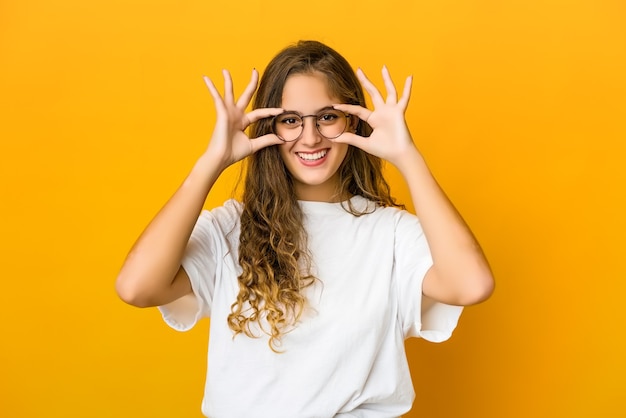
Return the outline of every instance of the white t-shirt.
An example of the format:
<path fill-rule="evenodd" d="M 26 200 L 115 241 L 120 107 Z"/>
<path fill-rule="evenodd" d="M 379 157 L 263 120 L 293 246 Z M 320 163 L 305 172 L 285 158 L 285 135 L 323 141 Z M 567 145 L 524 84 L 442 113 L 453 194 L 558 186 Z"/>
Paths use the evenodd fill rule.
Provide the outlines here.
<path fill-rule="evenodd" d="M 357 208 L 376 208 L 372 213 L 358 217 L 346 212 L 339 203 L 302 202 L 309 247 L 314 263 L 312 274 L 320 280 L 305 290 L 309 306 L 295 328 L 283 336 L 280 355 L 270 350 L 267 336 L 259 332 L 260 338 L 250 338 L 241 334 L 234 338 L 227 324 L 227 317 L 238 293 L 237 277 L 241 272 L 238 257 L 241 203 L 231 200 L 211 211 L 203 211 L 193 231 L 182 264 L 190 279 L 194 293 L 160 308 L 167 323 L 180 331 L 190 329 L 201 317 L 211 316 L 208 355 L 208 368 L 202 411 L 206 416 L 214 418 L 264 418 L 397 417 L 411 409 L 414 394 L 403 342 L 407 337 L 420 337 L 436 342 L 449 339 L 463 308 L 439 303 L 422 296 L 422 281 L 432 262 L 428 245 L 418 220 L 414 215 L 396 208 L 380 208 L 358 195 L 351 200 Z"/>

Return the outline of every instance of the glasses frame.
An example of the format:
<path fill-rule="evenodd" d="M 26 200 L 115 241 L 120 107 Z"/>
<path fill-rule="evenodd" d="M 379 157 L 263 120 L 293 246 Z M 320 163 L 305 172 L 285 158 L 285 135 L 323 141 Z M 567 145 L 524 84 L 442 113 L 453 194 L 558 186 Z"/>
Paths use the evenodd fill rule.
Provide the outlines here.
<path fill-rule="evenodd" d="M 338 110 L 332 107 L 326 107 L 317 112 L 316 114 L 304 115 L 296 111 L 288 110 L 272 117 L 270 126 L 272 133 L 276 135 L 282 142 L 294 142 L 300 139 L 304 133 L 305 123 L 305 118 L 314 117 L 316 122 L 315 123 L 316 129 L 321 136 L 327 139 L 333 139 L 337 138 L 347 131 L 350 124 L 350 119 L 352 115 Z M 330 110 L 343 114 L 346 118 L 346 123 L 344 129 L 337 135 L 330 137 L 323 134 L 320 129 L 320 124 L 317 122 L 320 116 L 329 111 Z M 297 115 L 302 121 L 300 134 L 294 140 L 286 140 L 277 133 L 275 127 L 276 119 L 287 114 Z"/>

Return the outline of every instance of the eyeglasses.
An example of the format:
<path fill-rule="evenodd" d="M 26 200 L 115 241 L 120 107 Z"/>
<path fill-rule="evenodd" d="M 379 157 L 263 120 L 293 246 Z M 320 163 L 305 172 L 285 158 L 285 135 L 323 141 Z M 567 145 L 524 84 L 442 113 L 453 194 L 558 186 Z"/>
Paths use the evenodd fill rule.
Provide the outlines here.
<path fill-rule="evenodd" d="M 334 139 L 340 136 L 347 128 L 350 115 L 334 109 L 331 107 L 323 109 L 316 114 L 308 115 L 302 115 L 294 111 L 287 111 L 273 117 L 271 126 L 272 132 L 278 136 L 278 138 L 285 142 L 292 142 L 297 140 L 302 136 L 304 129 L 304 119 L 310 117 L 315 118 L 315 122 L 316 128 L 320 135 L 327 139 Z"/>

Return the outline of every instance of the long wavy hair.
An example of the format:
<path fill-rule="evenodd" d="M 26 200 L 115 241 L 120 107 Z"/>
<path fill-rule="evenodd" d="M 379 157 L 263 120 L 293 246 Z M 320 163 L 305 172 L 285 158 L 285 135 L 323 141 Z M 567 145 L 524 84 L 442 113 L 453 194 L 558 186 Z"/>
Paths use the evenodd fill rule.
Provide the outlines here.
<path fill-rule="evenodd" d="M 243 270 L 238 279 L 239 293 L 228 318 L 228 325 L 236 335 L 242 333 L 250 337 L 258 337 L 251 327 L 254 323 L 269 336 L 269 347 L 278 352 L 283 334 L 296 325 L 307 303 L 302 291 L 317 280 L 311 273 L 312 259 L 307 247 L 307 235 L 303 225 L 303 214 L 293 187 L 293 180 L 281 157 L 277 146 L 270 146 L 260 150 L 247 158 L 244 184 L 239 251 L 239 262 Z M 360 84 L 347 60 L 330 47 L 316 41 L 301 41 L 279 52 L 268 65 L 261 79 L 252 108 L 281 107 L 283 88 L 288 78 L 295 74 L 322 74 L 326 80 L 329 96 L 337 98 L 343 103 L 365 106 L 365 98 Z M 359 195 L 381 206 L 399 206 L 391 195 L 389 186 L 382 174 L 382 160 L 355 147 L 349 146 L 346 156 L 338 170 L 339 183 L 338 197 Z M 271 118 L 259 121 L 251 127 L 250 137 L 254 138 L 271 132 Z M 357 135 L 369 136 L 372 127 L 355 117 L 358 122 L 350 126 Z M 358 210 L 347 200 L 342 203 L 345 210 L 358 217 L 368 212 Z"/>

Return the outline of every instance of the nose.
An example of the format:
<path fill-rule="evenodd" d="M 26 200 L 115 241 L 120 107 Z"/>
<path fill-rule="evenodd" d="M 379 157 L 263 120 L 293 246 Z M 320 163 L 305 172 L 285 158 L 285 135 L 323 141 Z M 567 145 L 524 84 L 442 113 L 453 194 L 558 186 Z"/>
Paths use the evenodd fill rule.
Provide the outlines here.
<path fill-rule="evenodd" d="M 306 145 L 312 146 L 317 144 L 323 140 L 323 138 L 318 130 L 316 125 L 317 121 L 317 117 L 313 116 L 308 119 L 304 119 L 310 116 L 305 116 L 307 117 L 303 117 L 303 131 L 301 136 L 298 141 Z"/>

